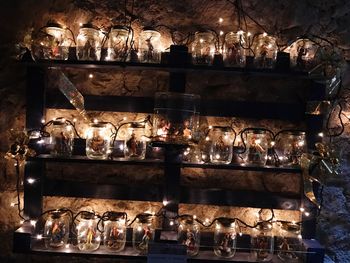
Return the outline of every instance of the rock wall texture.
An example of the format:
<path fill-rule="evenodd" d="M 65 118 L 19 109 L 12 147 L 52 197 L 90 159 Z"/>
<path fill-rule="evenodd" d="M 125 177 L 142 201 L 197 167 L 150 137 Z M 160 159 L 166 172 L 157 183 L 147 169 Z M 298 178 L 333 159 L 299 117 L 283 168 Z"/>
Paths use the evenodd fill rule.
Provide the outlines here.
<path fill-rule="evenodd" d="M 28 35 L 53 19 L 70 27 L 74 32 L 78 31 L 79 23 L 92 22 L 98 27 L 105 28 L 123 20 L 125 1 L 98 0 L 45 0 L 40 2 L 32 0 L 15 0 L 0 2 L 0 139 L 0 157 L 9 149 L 8 129 L 24 129 L 26 104 L 25 96 L 26 68 L 13 60 L 16 44 L 21 42 L 28 43 Z M 348 27 L 350 23 L 350 2 L 345 0 L 299 0 L 295 1 L 281 0 L 247 0 L 242 2 L 245 11 L 258 22 L 269 33 L 277 34 L 287 41 L 292 41 L 298 36 L 308 33 L 325 37 L 344 49 L 344 53 L 349 59 L 350 33 Z M 133 13 L 131 16 L 132 2 L 129 0 L 127 15 L 134 18 L 133 26 L 137 35 L 143 25 L 163 25 L 179 29 L 184 32 L 193 32 L 202 28 L 227 31 L 237 30 L 237 15 L 230 1 L 219 0 L 215 1 L 207 0 L 159 1 L 155 0 L 135 1 Z M 350 262 L 350 190 L 349 121 L 346 117 L 350 109 L 343 105 L 345 130 L 342 136 L 335 139 L 334 143 L 341 155 L 342 169 L 341 175 L 329 180 L 323 192 L 323 209 L 319 218 L 318 231 L 319 238 L 326 247 L 330 262 Z M 200 93 L 202 97 L 233 98 L 238 100 L 253 99 L 264 101 L 278 101 L 289 102 L 305 97 L 305 83 L 301 81 L 280 79 L 271 81 L 267 78 L 252 78 L 211 73 L 205 76 L 193 73 L 188 75 L 187 92 Z M 168 86 L 168 76 L 166 72 L 132 71 L 114 71 L 103 70 L 83 71 L 75 69 L 64 72 L 83 94 L 110 95 L 153 96 L 154 92 L 166 90 Z M 48 262 L 47 258 L 40 256 L 15 255 L 11 253 L 12 247 L 12 234 L 20 222 L 16 208 L 10 205 L 16 201 L 15 185 L 16 177 L 13 162 L 0 158 L 0 262 Z M 236 174 L 232 177 L 229 173 L 222 172 L 219 181 L 213 171 L 185 171 L 181 182 L 185 185 L 193 183 L 194 178 L 199 186 L 216 184 L 234 189 L 239 188 L 261 190 L 263 186 L 260 175 L 244 174 Z M 44 204 L 46 209 L 62 206 L 68 206 L 75 209 L 90 207 L 98 211 L 110 208 L 125 210 L 133 214 L 140 210 L 157 209 L 161 205 L 156 203 L 142 204 L 135 202 L 112 202 L 107 200 L 71 199 L 47 197 Z M 113 168 L 103 177 L 98 177 L 98 172 L 91 172 L 89 178 L 74 178 L 97 182 L 106 180 L 113 183 L 116 177 L 126 183 L 142 183 L 146 182 L 159 183 L 163 177 L 160 170 L 144 170 L 142 176 L 130 177 L 131 167 L 120 168 Z M 266 120 L 248 120 L 209 117 L 202 120 L 203 125 L 226 124 L 233 121 L 239 129 L 247 125 L 269 127 L 275 131 L 284 128 L 303 128 L 305 123 L 291 124 L 287 121 L 273 122 Z M 209 215 L 213 217 L 223 214 L 240 216 L 249 219 L 256 210 L 244 208 L 226 208 L 194 206 L 181 206 L 180 213 L 195 212 L 198 217 Z M 299 180 L 283 174 L 277 180 L 275 174 L 267 174 L 265 179 L 273 182 L 270 186 L 272 191 L 299 192 Z M 47 168 L 53 176 L 74 176 L 74 166 L 66 170 L 52 166 Z M 74 111 L 59 111 L 47 110 L 46 119 L 61 116 L 69 118 L 78 117 Z M 94 116 L 106 120 L 121 119 L 125 114 L 95 112 Z M 299 213 L 287 213 L 276 211 L 278 219 L 298 220 Z M 171 44 L 169 31 L 164 26 L 159 28 L 163 35 L 165 45 Z M 248 18 L 247 22 L 252 32 L 263 30 Z M 70 262 L 94 262 L 94 259 L 69 258 Z M 344 87 L 350 89 L 350 73 L 345 73 Z M 139 119 L 145 116 L 141 114 L 127 114 L 128 119 Z M 84 131 L 84 124 L 78 119 L 80 133 Z M 53 257 L 49 261 L 56 262 L 63 261 L 61 257 Z M 217 23 L 219 16 L 225 19 L 221 26 Z M 89 73 L 95 74 L 93 80 L 88 77 Z M 123 76 L 128 89 L 123 88 Z"/>

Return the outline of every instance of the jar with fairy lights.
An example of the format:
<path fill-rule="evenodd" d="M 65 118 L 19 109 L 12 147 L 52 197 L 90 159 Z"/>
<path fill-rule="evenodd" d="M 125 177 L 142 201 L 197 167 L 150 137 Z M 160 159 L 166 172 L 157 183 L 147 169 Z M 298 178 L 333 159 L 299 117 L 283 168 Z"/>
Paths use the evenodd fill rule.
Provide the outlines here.
<path fill-rule="evenodd" d="M 276 243 L 277 254 L 278 258 L 285 262 L 296 263 L 301 261 L 303 257 L 302 247 L 302 243 L 301 228 L 300 224 L 295 222 L 280 222 L 279 235 L 276 239 L 277 245 Z"/>
<path fill-rule="evenodd" d="M 193 216 L 189 215 L 182 215 L 184 216 L 180 216 L 179 220 L 178 235 L 178 243 L 184 245 L 186 245 L 187 251 L 187 255 L 191 257 L 195 256 L 199 253 L 200 243 L 200 228 Z"/>
<path fill-rule="evenodd" d="M 101 239 L 101 235 L 97 227 L 99 220 L 99 218 L 95 213 L 86 211 L 79 213 L 78 218 L 75 219 L 76 223 L 77 237 L 77 246 L 79 250 L 84 251 L 93 251 L 97 250 L 100 246 Z"/>
<path fill-rule="evenodd" d="M 268 33 L 263 33 L 258 36 L 256 42 L 254 50 L 254 52 L 256 56 L 256 66 L 259 68 L 272 68 L 276 59 L 278 48 L 277 49 L 276 38 L 273 37 L 266 34 Z"/>
<path fill-rule="evenodd" d="M 160 63 L 161 54 L 162 50 L 161 33 L 151 27 L 144 27 L 140 35 L 139 40 L 139 60 L 140 62 L 149 63 Z"/>
<path fill-rule="evenodd" d="M 262 221 L 261 217 L 259 212 L 259 220 L 257 226 L 252 230 L 251 239 L 251 258 L 256 261 L 259 262 L 269 262 L 272 260 L 274 251 L 274 244 L 273 225 L 272 223 L 267 221 Z"/>
<path fill-rule="evenodd" d="M 68 123 L 63 119 L 60 119 L 52 121 L 52 128 L 50 132 L 50 142 L 49 144 L 50 154 L 57 157 L 69 157 L 72 155 L 74 139 L 74 132 L 73 128 L 70 123 Z"/>
<path fill-rule="evenodd" d="M 117 61 L 128 61 L 130 45 L 131 41 L 132 41 L 131 37 L 131 28 L 125 26 L 115 25 L 117 26 L 113 26 L 109 34 L 108 45 L 108 54 L 106 60 Z"/>
<path fill-rule="evenodd" d="M 213 33 L 209 31 L 201 31 L 195 33 L 195 38 L 191 48 L 192 53 L 193 61 L 194 64 L 205 65 L 209 65 L 212 63 L 214 54 L 216 49 L 216 41 L 215 37 Z"/>
<path fill-rule="evenodd" d="M 125 246 L 126 240 L 126 231 L 127 217 L 126 213 L 122 212 L 116 212 L 110 211 L 105 213 L 102 217 L 102 218 L 104 225 L 104 243 L 105 247 L 115 252 L 119 252 L 123 250 Z"/>
<path fill-rule="evenodd" d="M 232 160 L 233 150 L 233 146 L 236 136 L 234 130 L 230 127 L 218 126 L 214 126 L 209 131 L 208 137 L 211 143 L 210 152 L 210 162 L 218 164 L 229 164 Z"/>
<path fill-rule="evenodd" d="M 148 251 L 148 244 L 154 240 L 155 229 L 154 224 L 154 216 L 151 214 L 147 213 L 143 213 L 138 215 L 137 214 L 136 220 L 133 225 L 133 235 L 132 240 L 134 249 L 141 254 L 146 254 Z"/>
<path fill-rule="evenodd" d="M 48 217 L 45 223 L 43 237 L 46 248 L 60 248 L 67 244 L 69 239 L 70 228 L 71 218 L 67 211 L 63 210 L 56 210 L 48 213 Z"/>
<path fill-rule="evenodd" d="M 132 122 L 128 124 L 128 125 L 126 137 L 124 143 L 124 154 L 125 158 L 130 159 L 136 159 L 141 160 L 145 158 L 147 142 L 147 139 L 145 135 L 145 123 L 133 122 Z"/>
<path fill-rule="evenodd" d="M 216 256 L 223 258 L 231 258 L 235 255 L 236 249 L 236 225 L 235 220 L 231 218 L 221 217 L 216 220 L 215 230 L 214 235 L 214 252 Z"/>
<path fill-rule="evenodd" d="M 103 122 L 93 122 L 95 123 L 90 123 L 87 131 L 86 142 L 86 154 L 88 158 L 93 159 L 107 159 L 109 154 L 109 150 L 111 138 L 109 129 L 108 128 L 109 123 Z"/>
<path fill-rule="evenodd" d="M 268 147 L 269 139 L 268 141 L 269 136 L 268 131 L 265 129 L 253 128 L 249 128 L 241 133 L 242 139 L 243 144 L 244 143 L 245 147 L 243 157 L 246 164 L 256 165 L 263 166 L 266 164 L 268 153 Z"/>
<path fill-rule="evenodd" d="M 241 39 L 239 34 L 235 32 L 230 32 L 225 35 L 224 50 L 224 64 L 227 66 L 245 67 L 245 51 L 240 44 Z"/>
<path fill-rule="evenodd" d="M 291 63 L 295 68 L 302 71 L 311 69 L 317 65 L 316 54 L 318 50 L 318 48 L 317 44 L 312 41 L 308 39 L 298 39 L 289 46 L 286 50 L 286 52 L 290 53 Z"/>
<path fill-rule="evenodd" d="M 279 159 L 280 163 L 284 166 L 299 166 L 302 154 L 307 152 L 306 137 L 305 131 L 297 131 L 289 130 L 287 131 L 281 131 L 276 135 L 275 140 L 275 145 L 274 147 Z"/>
<path fill-rule="evenodd" d="M 76 49 L 77 55 L 78 60 L 89 61 L 96 61 L 100 60 L 101 54 L 101 44 L 100 31 L 95 27 L 91 24 L 85 24 L 79 29 L 79 33 L 77 37 L 77 45 Z"/>

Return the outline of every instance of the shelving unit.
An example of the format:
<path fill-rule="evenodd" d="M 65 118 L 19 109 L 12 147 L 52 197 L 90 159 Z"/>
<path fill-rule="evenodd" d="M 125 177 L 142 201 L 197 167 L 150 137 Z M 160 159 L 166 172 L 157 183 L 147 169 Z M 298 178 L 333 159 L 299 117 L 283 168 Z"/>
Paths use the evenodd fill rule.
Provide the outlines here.
<path fill-rule="evenodd" d="M 90 160 L 83 156 L 74 156 L 70 158 L 55 158 L 49 155 L 41 155 L 28 159 L 25 169 L 24 188 L 24 213 L 31 218 L 37 218 L 42 212 L 42 201 L 44 196 L 88 197 L 124 200 L 155 201 L 172 200 L 172 205 L 166 208 L 171 212 L 177 213 L 179 203 L 267 208 L 298 210 L 302 201 L 300 195 L 265 192 L 243 191 L 233 191 L 225 189 L 210 189 L 188 188 L 180 187 L 180 177 L 182 168 L 225 169 L 258 172 L 288 173 L 301 176 L 301 168 L 263 167 L 236 164 L 224 165 L 183 163 L 180 158 L 181 148 L 166 146 L 164 160 L 153 160 L 131 161 L 120 158 L 109 160 Z M 169 91 L 178 92 L 185 92 L 184 85 L 187 73 L 213 72 L 223 74 L 232 74 L 252 76 L 263 76 L 289 78 L 301 78 L 310 82 L 309 101 L 324 100 L 326 96 L 325 87 L 311 80 L 309 73 L 297 72 L 278 72 L 268 69 L 253 69 L 204 66 L 173 66 L 169 65 L 113 62 L 57 61 L 39 61 L 35 63 L 26 63 L 28 71 L 27 80 L 27 102 L 26 123 L 27 129 L 39 128 L 46 109 L 73 109 L 64 96 L 58 93 L 46 94 L 46 70 L 52 68 L 74 68 L 89 69 L 106 68 L 116 70 L 122 69 L 133 70 L 159 70 L 169 72 Z M 45 174 L 45 163 L 61 163 L 65 164 L 74 163 L 93 165 L 97 164 L 118 165 L 156 166 L 164 169 L 164 181 L 162 185 L 157 185 L 146 189 L 141 186 L 84 183 L 84 187 L 75 182 L 47 178 Z M 317 134 L 322 131 L 323 121 L 323 115 L 305 115 L 306 102 L 287 104 L 275 102 L 268 103 L 240 101 L 210 100 L 203 100 L 202 104 L 201 115 L 225 117 L 232 116 L 246 118 L 285 120 L 296 122 L 304 121 L 307 126 L 307 139 L 308 145 L 313 145 L 318 139 Z M 102 249 L 93 253 L 83 253 L 79 251 L 49 251 L 40 246 L 33 243 L 32 229 L 28 226 L 22 226 L 14 234 L 14 251 L 38 254 L 115 257 L 123 259 L 144 261 L 146 257 L 133 254 L 129 248 L 118 254 L 111 254 Z M 153 98 L 145 97 L 95 96 L 84 96 L 86 110 L 153 113 Z M 317 242 L 313 243 L 309 240 L 304 240 L 307 256 L 307 262 L 318 262 L 323 256 L 324 251 Z M 189 260 L 189 262 L 215 262 L 221 260 L 214 257 L 211 251 L 202 251 L 198 257 Z M 314 238 L 315 222 L 309 219 L 303 226 L 303 237 L 307 239 Z M 236 256 L 231 260 L 237 262 L 250 262 L 246 252 L 237 252 Z M 28 178 L 34 179 L 34 183 L 28 183 Z M 273 262 L 279 262 L 276 256 Z"/>

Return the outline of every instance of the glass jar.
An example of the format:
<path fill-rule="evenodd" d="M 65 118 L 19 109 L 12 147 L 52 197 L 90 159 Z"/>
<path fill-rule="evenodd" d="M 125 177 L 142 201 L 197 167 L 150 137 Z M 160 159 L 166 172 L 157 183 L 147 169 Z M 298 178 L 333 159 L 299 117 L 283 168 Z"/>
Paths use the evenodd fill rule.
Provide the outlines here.
<path fill-rule="evenodd" d="M 216 49 L 215 45 L 216 41 L 215 42 L 215 37 L 212 32 L 208 31 L 204 31 L 202 32 L 196 32 L 194 41 L 192 45 L 192 49 L 193 63 L 196 64 L 204 65 L 208 65 L 212 63 L 213 57 L 214 54 Z"/>
<path fill-rule="evenodd" d="M 126 213 L 116 212 L 108 212 L 103 216 L 104 224 L 104 243 L 107 248 L 114 251 L 115 252 L 119 252 L 123 250 L 125 246 L 126 240 L 126 219 L 127 221 Z"/>
<path fill-rule="evenodd" d="M 191 215 L 185 215 L 180 217 L 179 221 L 178 234 L 178 242 L 183 245 L 186 245 L 187 249 L 187 255 L 192 257 L 197 255 L 199 253 L 200 243 L 200 228 L 198 224 Z"/>
<path fill-rule="evenodd" d="M 79 250 L 86 251 L 94 251 L 98 249 L 100 245 L 101 238 L 100 233 L 97 228 L 98 223 L 99 219 L 94 213 L 88 212 L 82 212 L 80 215 L 80 219 L 78 224 L 77 225 L 77 245 L 79 249 Z"/>
<path fill-rule="evenodd" d="M 106 59 L 106 60 L 117 61 L 128 61 L 129 54 L 128 53 L 130 47 L 131 39 L 131 34 L 129 34 L 130 31 L 128 27 L 122 26 L 113 26 L 109 34 L 108 45 L 108 55 Z"/>
<path fill-rule="evenodd" d="M 100 31 L 90 24 L 85 24 L 79 29 L 79 33 L 77 37 L 77 56 L 78 60 L 91 61 L 93 61 L 100 60 L 101 54 L 101 46 Z"/>
<path fill-rule="evenodd" d="M 139 48 L 139 58 L 140 62 L 153 63 L 160 63 L 161 54 L 162 50 L 161 36 L 160 32 L 159 32 L 154 29 L 150 27 L 144 27 L 140 35 Z"/>
<path fill-rule="evenodd" d="M 107 159 L 109 153 L 109 149 L 111 137 L 110 137 L 108 129 L 108 123 L 104 122 L 100 122 L 96 123 L 90 123 L 89 126 L 87 133 L 86 142 L 86 154 L 88 158 L 93 159 Z"/>
<path fill-rule="evenodd" d="M 302 252 L 302 237 L 300 233 L 300 225 L 295 222 L 284 222 L 280 224 L 280 228 L 279 235 L 276 240 L 277 244 L 277 248 L 278 250 L 277 254 L 280 259 L 285 262 L 295 263 L 300 262 L 303 256 Z"/>
<path fill-rule="evenodd" d="M 272 260 L 274 251 L 274 238 L 272 230 L 273 229 L 272 224 L 273 223 L 265 222 L 259 222 L 258 226 L 257 227 L 253 229 L 253 233 L 251 235 L 251 255 L 252 259 L 258 262 L 268 262 Z"/>
<path fill-rule="evenodd" d="M 253 130 L 249 130 L 242 135 L 246 137 L 243 140 L 245 144 L 245 151 L 244 155 L 245 155 L 244 159 L 245 163 L 249 164 L 258 165 L 264 166 L 266 164 L 268 152 L 268 141 L 267 134 L 266 130 L 262 130 L 257 129 Z"/>
<path fill-rule="evenodd" d="M 216 223 L 214 235 L 214 252 L 218 257 L 227 258 L 231 258 L 234 256 L 236 249 L 236 227 L 235 220 L 231 218 L 217 218 Z"/>
<path fill-rule="evenodd" d="M 300 166 L 300 161 L 302 154 L 307 152 L 307 147 L 306 143 L 305 132 L 299 131 L 282 131 L 277 134 L 275 144 L 275 149 L 280 161 L 282 165 L 287 166 Z"/>
<path fill-rule="evenodd" d="M 293 66 L 300 70 L 306 70 L 311 69 L 318 64 L 315 58 L 318 49 L 317 45 L 308 39 L 298 39 L 298 40 L 291 44 L 285 51 L 290 53 L 291 62 Z"/>
<path fill-rule="evenodd" d="M 198 123 L 199 103 L 199 95 L 170 92 L 158 92 L 155 96 L 155 102 L 153 120 L 153 136 L 155 141 L 160 141 L 168 143 L 183 144 L 187 144 L 189 140 L 191 140 Z"/>
<path fill-rule="evenodd" d="M 133 232 L 133 236 L 132 240 L 133 244 L 133 248 L 137 251 L 142 254 L 146 254 L 148 250 L 148 246 L 149 242 L 154 240 L 154 236 L 155 230 L 153 224 L 153 214 L 143 213 L 138 215 L 135 224 L 134 222 Z"/>
<path fill-rule="evenodd" d="M 228 32 L 225 37 L 224 50 L 224 62 L 226 66 L 233 66 L 244 67 L 245 65 L 245 51 L 240 44 L 240 36 L 238 33 L 232 32 Z"/>
<path fill-rule="evenodd" d="M 233 144 L 235 140 L 235 134 L 231 128 L 232 127 L 227 127 L 215 126 L 210 130 L 209 135 L 209 140 L 211 141 L 210 154 L 210 159 L 211 163 L 224 164 L 228 164 L 232 161 L 233 149 Z"/>
<path fill-rule="evenodd" d="M 58 211 L 53 211 L 48 214 L 48 218 L 45 223 L 44 229 L 44 233 L 43 238 L 45 243 L 45 247 L 48 248 L 59 248 L 67 244 L 69 238 L 70 228 L 70 218 L 67 212 L 60 210 L 56 210 Z"/>
<path fill-rule="evenodd" d="M 56 23 L 49 23 L 39 31 L 33 38 L 32 46 L 31 48 L 32 54 L 35 59 L 44 59 L 63 60 L 67 60 L 69 53 L 69 48 L 73 43 L 72 39 L 67 36 L 66 32 L 67 30 L 60 25 Z"/>
<path fill-rule="evenodd" d="M 146 124 L 142 123 L 132 122 L 134 123 L 130 123 L 128 128 L 127 129 L 127 136 L 124 142 L 124 154 L 125 158 L 132 159 L 136 159 L 141 160 L 145 158 L 147 142 L 146 143 L 145 130 L 145 125 Z"/>
<path fill-rule="evenodd" d="M 255 48 L 256 61 L 257 67 L 262 68 L 272 68 L 276 59 L 278 49 L 277 46 L 276 42 L 276 38 L 269 36 L 265 33 L 258 35 Z"/>
<path fill-rule="evenodd" d="M 56 120 L 52 122 L 52 128 L 50 134 L 50 154 L 54 156 L 61 157 L 69 157 L 72 155 L 74 139 L 74 133 L 71 125 L 64 120 Z"/>

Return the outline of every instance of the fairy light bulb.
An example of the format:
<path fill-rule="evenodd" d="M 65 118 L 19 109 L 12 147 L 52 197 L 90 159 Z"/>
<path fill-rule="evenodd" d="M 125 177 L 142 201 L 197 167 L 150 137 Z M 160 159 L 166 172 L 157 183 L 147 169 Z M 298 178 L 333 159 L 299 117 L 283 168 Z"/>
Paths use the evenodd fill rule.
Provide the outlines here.
<path fill-rule="evenodd" d="M 89 78 L 91 79 L 95 76 L 93 74 L 89 74 Z"/>
<path fill-rule="evenodd" d="M 80 22 L 79 25 L 81 28 L 83 25 L 83 23 Z"/>
<path fill-rule="evenodd" d="M 300 210 L 302 212 L 306 211 L 305 210 L 305 208 L 304 207 L 300 207 L 299 211 Z"/>
<path fill-rule="evenodd" d="M 45 124 L 45 119 L 41 119 L 41 123 L 44 124 Z"/>
<path fill-rule="evenodd" d="M 270 145 L 273 146 L 275 146 L 275 141 L 271 141 Z"/>
<path fill-rule="evenodd" d="M 263 34 L 263 37 L 266 37 L 267 35 L 267 33 L 265 31 Z"/>
<path fill-rule="evenodd" d="M 173 226 L 174 224 L 173 220 L 172 219 L 169 223 L 170 226 Z"/>
<path fill-rule="evenodd" d="M 308 217 L 310 216 L 310 213 L 306 211 L 305 213 L 304 211 L 305 216 Z"/>
<path fill-rule="evenodd" d="M 169 202 L 167 200 L 163 200 L 163 206 L 167 206 Z"/>
<path fill-rule="evenodd" d="M 35 181 L 35 179 L 33 178 L 28 178 L 27 181 L 29 184 L 33 184 Z"/>
<path fill-rule="evenodd" d="M 37 222 L 36 220 L 30 220 L 30 223 L 34 228 Z"/>
<path fill-rule="evenodd" d="M 219 23 L 222 23 L 223 22 L 223 18 L 220 17 L 219 19 Z"/>
<path fill-rule="evenodd" d="M 97 121 L 99 120 L 95 119 L 92 121 L 96 124 L 99 122 Z"/>
<path fill-rule="evenodd" d="M 36 239 L 40 240 L 44 237 L 40 234 L 38 234 L 36 237 Z"/>
<path fill-rule="evenodd" d="M 321 133 L 318 133 L 318 136 L 322 138 L 323 136 L 324 138 L 324 136 L 323 132 L 319 132 Z"/>
<path fill-rule="evenodd" d="M 225 32 L 221 31 L 219 32 L 220 36 L 224 35 L 224 33 Z"/>
<path fill-rule="evenodd" d="M 11 202 L 10 206 L 13 207 L 17 204 L 13 203 L 15 202 Z"/>

